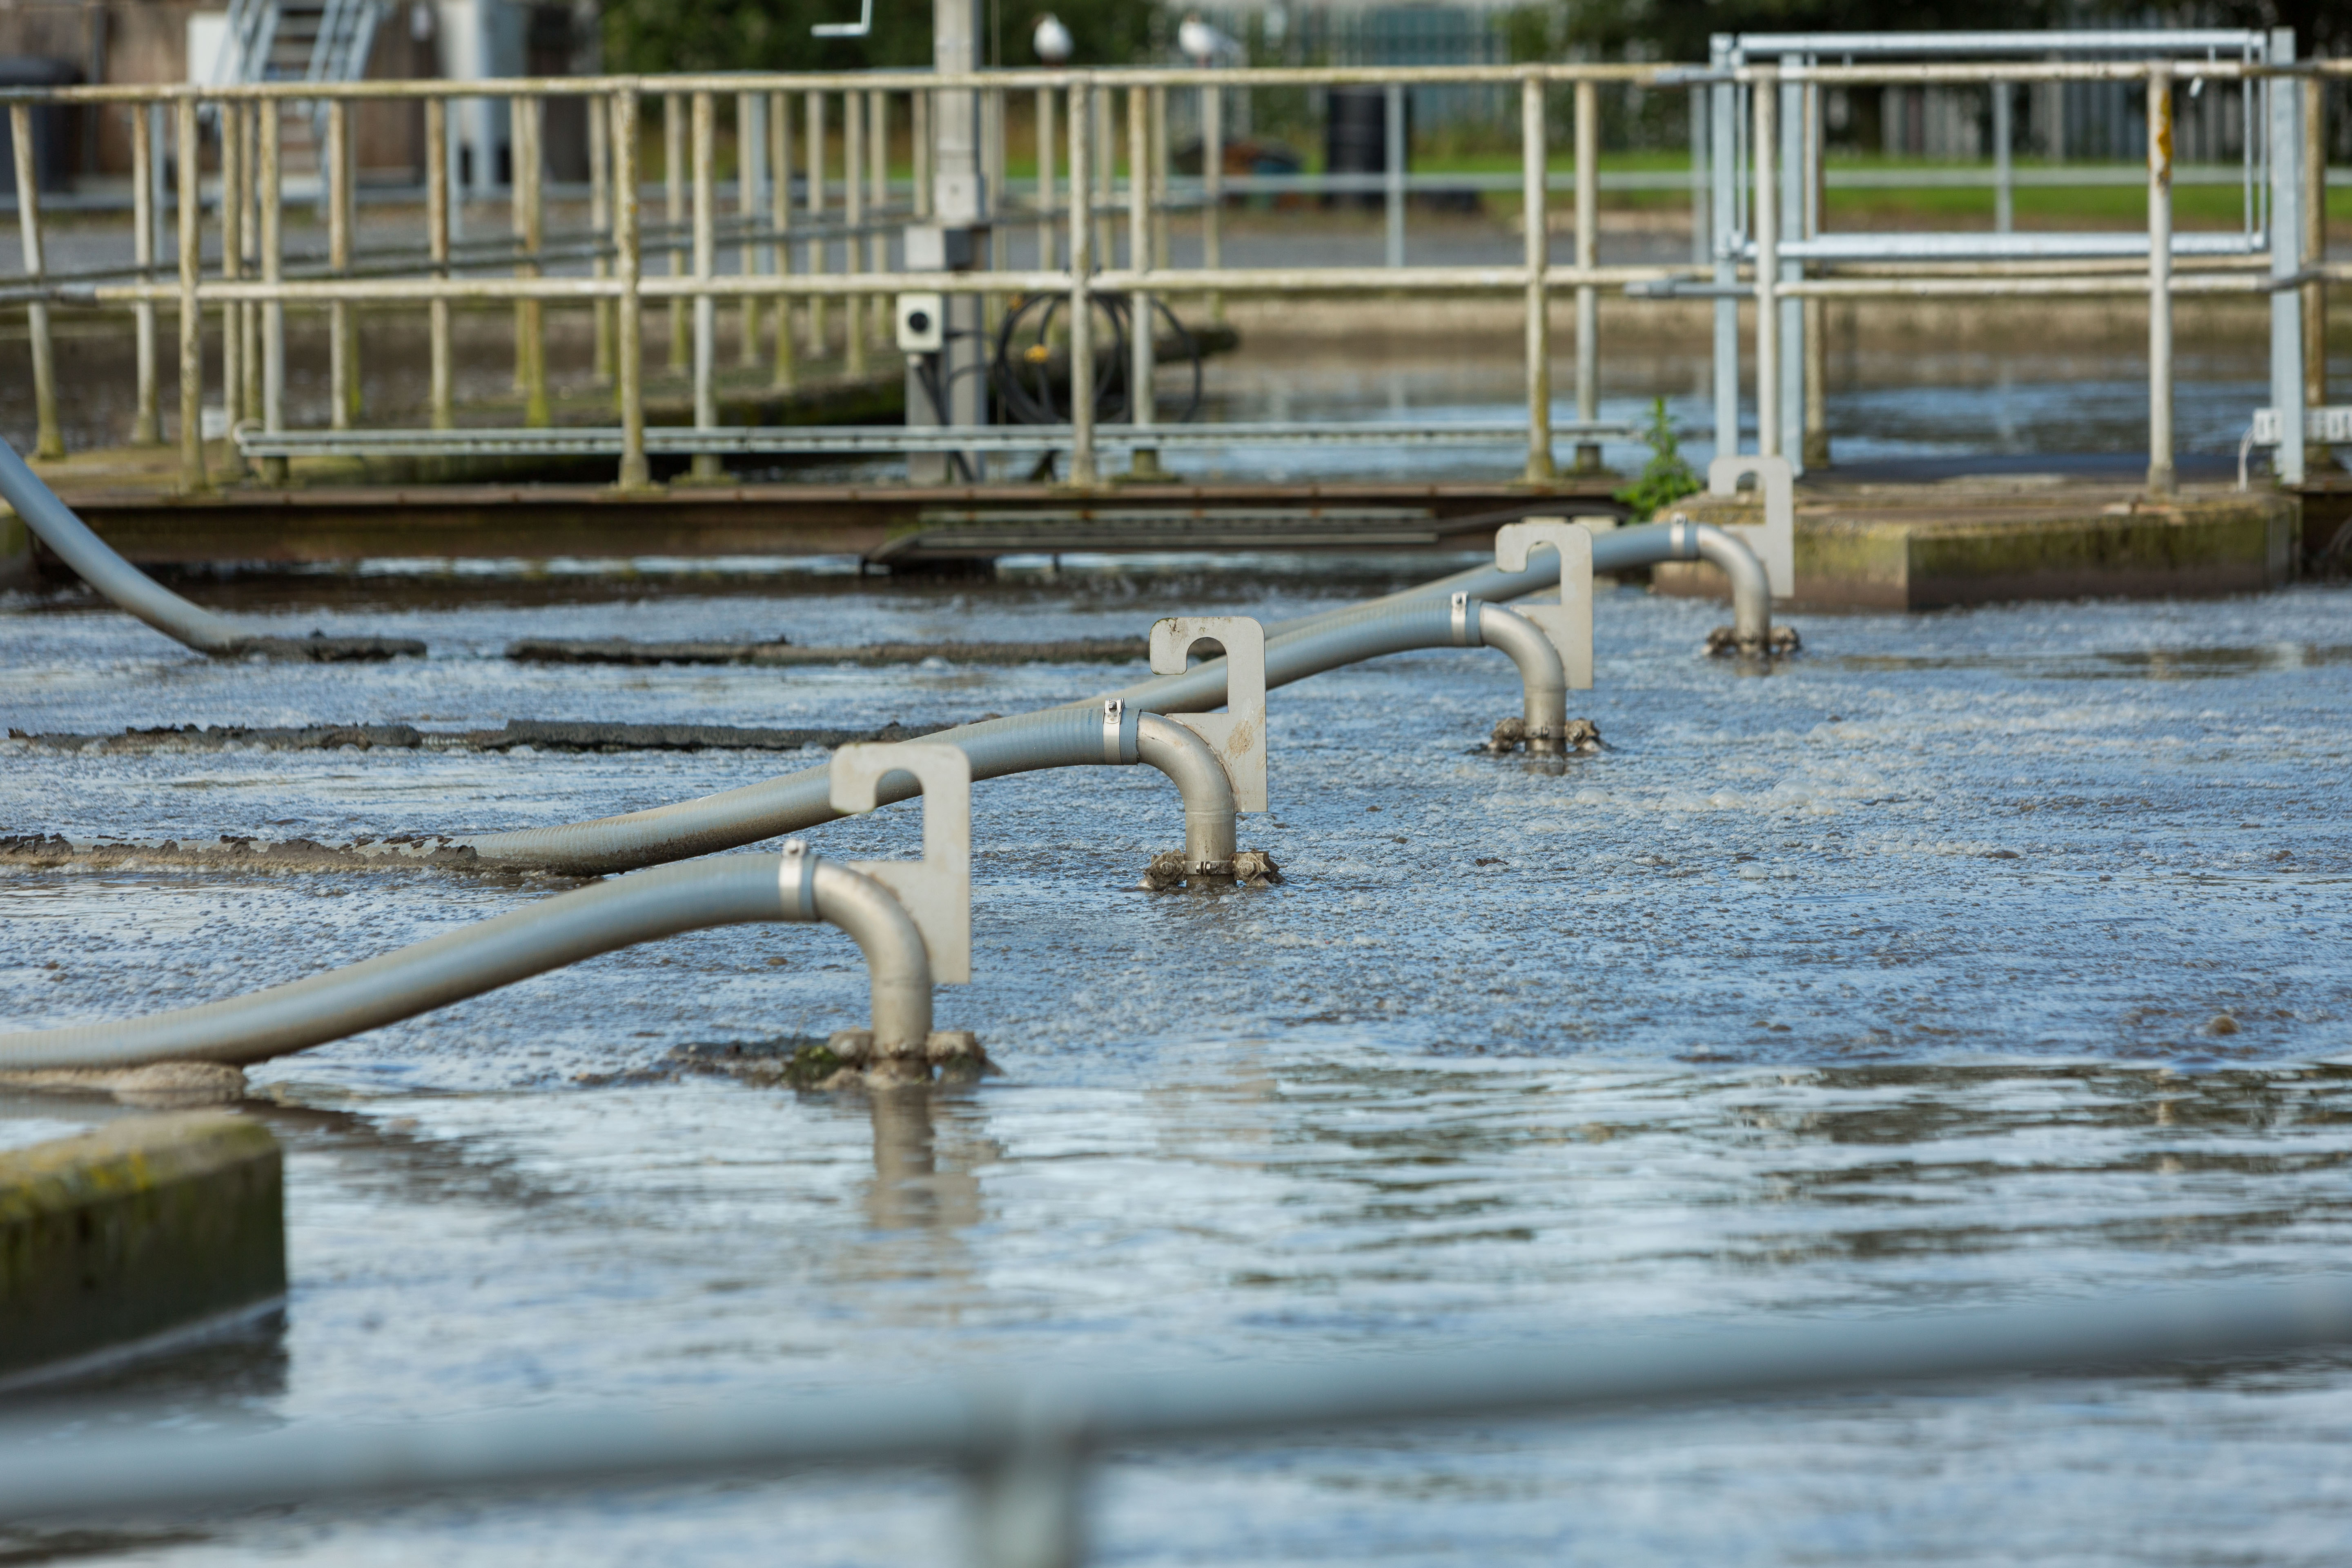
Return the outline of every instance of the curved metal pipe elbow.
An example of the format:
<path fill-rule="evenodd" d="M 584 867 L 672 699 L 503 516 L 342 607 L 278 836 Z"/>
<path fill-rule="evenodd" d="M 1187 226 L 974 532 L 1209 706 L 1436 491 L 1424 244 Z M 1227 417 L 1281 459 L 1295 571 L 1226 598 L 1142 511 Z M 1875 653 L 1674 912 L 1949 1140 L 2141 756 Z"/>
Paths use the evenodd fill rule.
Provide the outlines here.
<path fill-rule="evenodd" d="M 1476 625 L 1478 639 L 1486 646 L 1504 651 L 1515 663 L 1523 685 L 1523 716 L 1528 751 L 1532 754 L 1560 754 L 1566 732 L 1567 678 L 1562 661 L 1549 637 L 1522 616 L 1500 605 L 1480 604 Z"/>
<path fill-rule="evenodd" d="M 1762 652 L 1769 647 L 1771 633 L 1771 596 L 1769 577 L 1761 563 L 1744 541 L 1712 524 L 1696 523 L 1678 518 L 1669 522 L 1673 548 L 1678 559 L 1705 559 L 1722 570 L 1730 582 L 1734 608 L 1734 631 L 1742 651 Z"/>
<path fill-rule="evenodd" d="M 927 949 L 910 915 L 887 887 L 845 866 L 811 856 L 814 917 L 845 931 L 857 943 L 868 967 L 875 1050 L 879 1057 L 921 1055 L 933 1024 L 933 990 Z"/>
<path fill-rule="evenodd" d="M 1178 786 L 1184 806 L 1186 870 L 1191 875 L 1229 875 L 1237 848 L 1237 806 L 1232 785 L 1223 765 L 1209 744 L 1192 731 L 1158 714 L 1140 714 L 1136 729 L 1138 761 L 1159 770 Z"/>

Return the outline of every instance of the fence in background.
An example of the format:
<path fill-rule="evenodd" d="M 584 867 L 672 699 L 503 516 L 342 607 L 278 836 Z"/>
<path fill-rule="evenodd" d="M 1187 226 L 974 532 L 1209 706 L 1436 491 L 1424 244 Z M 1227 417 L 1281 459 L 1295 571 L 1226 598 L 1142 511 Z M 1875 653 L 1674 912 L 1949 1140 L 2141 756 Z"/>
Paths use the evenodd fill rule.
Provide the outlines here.
<path fill-rule="evenodd" d="M 1489 296 L 1517 300 L 1525 323 L 1525 479 L 1554 478 L 1556 441 L 1573 437 L 1581 467 L 1619 427 L 1599 419 L 1599 290 L 1714 298 L 1717 450 L 1738 450 L 1743 402 L 1740 300 L 1751 302 L 1759 449 L 1801 457 L 1825 443 L 1819 302 L 1832 298 L 2147 296 L 2150 302 L 2151 483 L 2170 472 L 2170 300 L 2182 292 L 2268 295 L 2280 477 L 2302 478 L 2304 413 L 2325 405 L 2324 359 L 2313 346 L 2331 277 L 2315 226 L 2326 174 L 2319 83 L 2352 73 L 2347 62 L 2294 62 L 2291 37 L 2237 33 L 2231 58 L 2203 34 L 2107 35 L 2095 48 L 2140 58 L 2013 60 L 1953 44 L 1954 59 L 1822 64 L 1855 39 L 1725 39 L 1711 68 L 1621 65 L 799 75 L 530 79 L 494 84 L 515 142 L 504 237 L 469 234 L 450 128 L 480 92 L 434 80 L 197 88 L 78 88 L 5 92 L 21 174 L 31 155 L 28 118 L 46 102 L 127 115 L 133 141 L 132 262 L 107 277 L 56 278 L 44 268 L 45 218 L 37 195 L 17 207 L 26 272 L 0 293 L 27 305 L 42 454 L 60 453 L 48 310 L 58 301 L 131 312 L 139 336 L 135 442 L 160 437 L 161 315 L 177 316 L 181 409 L 205 405 L 205 312 L 218 311 L 231 472 L 253 457 L 271 480 L 301 451 L 612 451 L 624 486 L 647 483 L 643 319 L 666 310 L 669 361 L 691 384 L 693 414 L 655 445 L 700 456 L 821 447 L 823 432 L 763 433 L 719 424 L 718 313 L 735 313 L 745 368 L 784 388 L 837 340 L 850 374 L 898 360 L 887 298 L 909 294 L 1063 300 L 1071 410 L 1021 440 L 1067 452 L 1074 483 L 1098 479 L 1097 301 L 1190 299 L 1214 314 L 1230 296 Z M 2173 236 L 2173 163 L 2149 158 L 2149 234 L 1854 235 L 1822 225 L 1823 93 L 1893 83 L 1994 92 L 2083 82 L 2123 86 L 2165 115 L 2186 83 L 2207 82 L 2258 107 L 2235 178 L 2247 193 L 2239 232 Z M 1518 103 L 1518 169 L 1476 182 L 1517 199 L 1521 258 L 1495 266 L 1405 266 L 1406 198 L 1433 183 L 1406 169 L 1403 106 L 1409 93 L 1437 85 L 1510 94 Z M 1172 166 L 1171 101 L 1193 103 L 1212 148 L 1224 145 L 1223 103 L 1257 93 L 1368 88 L 1385 96 L 1383 166 L 1341 176 L 1230 175 L 1213 155 L 1191 176 Z M 1387 266 L 1236 268 L 1223 261 L 1226 204 L 1239 193 L 1376 194 L 1387 213 Z M 359 250 L 349 125 L 355 104 L 388 99 L 420 104 L 428 150 L 422 245 L 369 255 Z M 946 204 L 932 173 L 935 105 L 977 95 L 979 190 L 954 194 L 998 234 L 1034 234 L 1034 265 L 1017 270 L 982 242 L 970 265 L 909 265 L 901 226 L 938 225 Z M 415 309 L 428 317 L 430 367 L 426 430 L 364 429 L 353 312 L 361 306 Z M 452 308 L 487 302 L 515 310 L 520 428 L 457 430 Z M 1599 193 L 1659 176 L 1690 193 L 1696 250 L 1691 265 L 1600 266 Z M 1601 90 L 1688 93 L 1696 169 L 1634 177 L 1599 170 Z M 593 316 L 595 375 L 613 386 L 615 426 L 551 430 L 545 315 L 553 308 Z M 289 255 L 281 103 L 323 100 L 325 252 Z M 585 100 L 591 148 L 585 228 L 551 229 L 543 129 L 551 102 Z M 285 421 L 287 309 L 329 317 L 331 428 L 296 432 Z M 1154 333 L 1130 332 L 1123 373 L 1135 395 L 1118 443 L 1155 457 Z M 1573 301 L 1575 419 L 1554 427 L 1552 305 Z M 1037 128 L 1034 172 L 1009 179 L 1007 114 L 1017 101 Z M 184 485 L 209 484 L 200 421 L 183 417 L 178 434 Z M 648 100 L 660 103 L 661 180 L 646 181 Z M 1553 195 L 1568 195 L 1569 259 L 1550 256 Z M 1171 263 L 1176 224 L 1197 226 L 1199 265 Z M 735 166 L 722 177 L 720 107 L 734 110 Z M 1990 174 L 2004 215 L 2019 172 L 2003 157 Z M 889 430 L 840 432 L 841 450 L 875 450 Z M 893 179 L 888 150 L 912 147 L 911 179 Z M 1014 442 L 999 430 L 964 449 Z M 1949 43 L 1910 34 L 1909 51 Z"/>

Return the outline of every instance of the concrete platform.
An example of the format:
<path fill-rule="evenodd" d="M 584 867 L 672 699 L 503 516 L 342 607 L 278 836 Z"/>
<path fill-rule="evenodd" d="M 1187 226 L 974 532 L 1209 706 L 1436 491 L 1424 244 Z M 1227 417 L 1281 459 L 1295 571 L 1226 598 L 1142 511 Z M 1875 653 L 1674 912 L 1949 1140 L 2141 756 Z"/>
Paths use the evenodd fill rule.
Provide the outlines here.
<path fill-rule="evenodd" d="M 218 1110 L 121 1119 L 84 1134 L 0 1153 L 0 1384 L 55 1372 L 90 1359 L 207 1328 L 269 1305 L 286 1290 L 281 1156 L 274 1137 L 259 1121 Z"/>
<path fill-rule="evenodd" d="M 1810 482 L 1798 489 L 1795 543 L 1797 604 L 1829 607 L 1920 609 L 2006 601 L 2092 597 L 2159 598 L 2254 592 L 2281 585 L 2295 576 L 2303 546 L 2300 497 L 2274 490 L 2197 486 L 2172 497 L 2152 498 L 2138 489 L 2070 480 L 2056 475 L 1968 476 L 1926 484 Z M 1728 596 L 1721 573 L 1704 563 L 1676 563 L 1654 569 L 1657 590 L 1677 595 Z M 1694 496 L 1670 509 L 1702 521 L 1761 521 L 1760 506 L 1750 500 Z"/>

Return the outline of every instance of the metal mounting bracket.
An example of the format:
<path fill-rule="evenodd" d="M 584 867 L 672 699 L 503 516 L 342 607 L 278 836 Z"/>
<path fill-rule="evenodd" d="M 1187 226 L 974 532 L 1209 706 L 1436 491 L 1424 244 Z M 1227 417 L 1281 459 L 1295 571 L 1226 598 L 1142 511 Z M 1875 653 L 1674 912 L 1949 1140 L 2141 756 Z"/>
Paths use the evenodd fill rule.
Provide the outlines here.
<path fill-rule="evenodd" d="M 849 868 L 887 886 L 908 910 L 925 942 L 935 984 L 969 984 L 971 977 L 971 763 L 962 749 L 940 742 L 845 744 L 835 752 L 829 767 L 830 803 L 835 810 L 855 815 L 871 811 L 879 804 L 879 788 L 887 774 L 904 772 L 918 781 L 923 802 L 923 858 L 919 861 L 852 861 Z"/>
<path fill-rule="evenodd" d="M 1793 530 L 1794 526 L 1793 467 L 1785 457 L 1751 455 L 1719 456 L 1710 463 L 1708 473 L 1709 494 L 1720 496 L 1736 495 L 1741 477 L 1755 474 L 1763 495 L 1766 520 L 1763 525 L 1727 525 L 1727 531 L 1743 537 L 1766 569 L 1770 593 L 1777 600 L 1794 597 Z"/>
<path fill-rule="evenodd" d="M 1496 567 L 1506 572 L 1525 571 L 1534 550 L 1548 545 L 1557 551 L 1559 563 L 1559 603 L 1521 602 L 1510 607 L 1544 633 L 1560 657 L 1569 689 L 1590 689 L 1593 683 L 1592 535 L 1581 523 L 1558 518 L 1535 518 L 1502 525 L 1495 535 Z"/>
<path fill-rule="evenodd" d="M 1193 647 L 1209 639 L 1222 646 L 1227 664 L 1227 700 L 1224 713 L 1171 713 L 1163 716 L 1198 733 L 1218 755 L 1229 776 L 1238 811 L 1246 813 L 1268 811 L 1265 740 L 1265 641 L 1262 624 L 1251 617 L 1203 616 L 1163 618 L 1153 625 L 1150 639 L 1150 668 L 1156 675 L 1181 674 Z"/>

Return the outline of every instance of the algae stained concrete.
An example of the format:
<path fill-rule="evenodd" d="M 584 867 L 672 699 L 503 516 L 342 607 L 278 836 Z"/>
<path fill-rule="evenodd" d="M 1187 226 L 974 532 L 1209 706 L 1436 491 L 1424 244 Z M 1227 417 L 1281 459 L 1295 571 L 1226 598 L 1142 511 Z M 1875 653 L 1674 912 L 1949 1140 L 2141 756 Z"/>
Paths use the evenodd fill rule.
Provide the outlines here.
<path fill-rule="evenodd" d="M 2096 597 L 2160 598 L 2256 592 L 2283 585 L 2294 576 L 2301 526 L 2299 499 L 2274 490 L 2193 490 L 2161 499 L 2134 490 L 2092 486 L 2025 487 L 1957 482 L 1914 486 L 1859 486 L 1799 490 L 1795 537 L 1796 603 L 1822 606 L 1919 609 L 1998 602 Z M 1728 596 L 1721 572 L 1702 562 L 1658 566 L 1653 579 L 1661 593 L 1685 596 Z M 1695 496 L 1661 511 L 1705 521 L 1761 523 L 1761 510 L 1750 494 L 1737 498 Z"/>
<path fill-rule="evenodd" d="M 287 1288 L 281 1155 L 272 1133 L 257 1121 L 222 1111 L 192 1111 L 116 1121 L 89 1132 L 0 1154 L 0 1379 L 202 1325 L 281 1297 Z"/>

